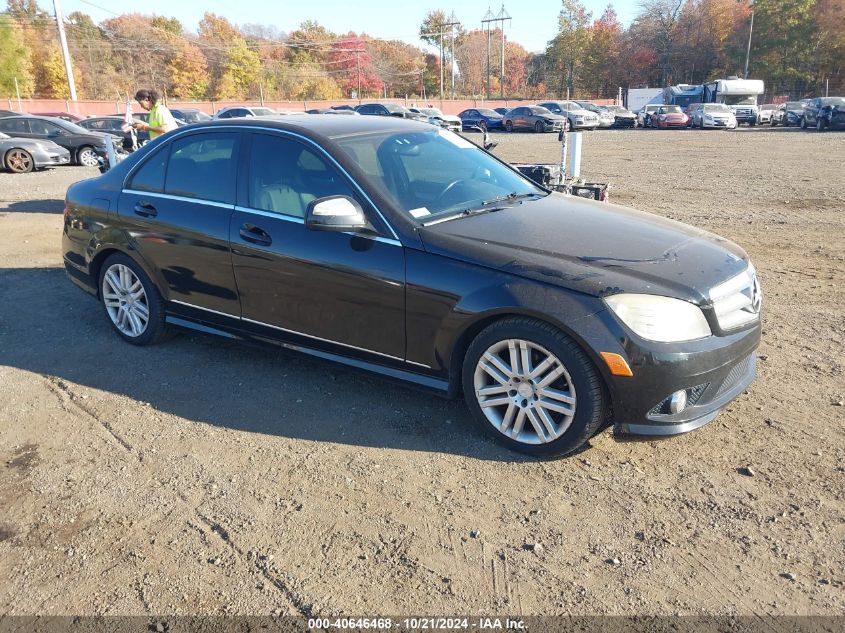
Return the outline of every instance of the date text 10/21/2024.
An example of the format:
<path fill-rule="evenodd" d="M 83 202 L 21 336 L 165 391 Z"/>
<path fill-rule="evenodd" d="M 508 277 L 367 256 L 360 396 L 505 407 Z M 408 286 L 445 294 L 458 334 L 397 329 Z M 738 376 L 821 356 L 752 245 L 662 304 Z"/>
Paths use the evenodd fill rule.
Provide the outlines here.
<path fill-rule="evenodd" d="M 387 618 L 316 618 L 308 620 L 308 630 L 328 630 L 332 629 L 351 630 L 388 630 L 395 627 L 399 630 L 417 631 L 430 630 L 523 630 L 527 628 L 523 620 L 506 618 L 488 617 L 467 618 L 463 617 L 414 617 L 397 619 Z"/>

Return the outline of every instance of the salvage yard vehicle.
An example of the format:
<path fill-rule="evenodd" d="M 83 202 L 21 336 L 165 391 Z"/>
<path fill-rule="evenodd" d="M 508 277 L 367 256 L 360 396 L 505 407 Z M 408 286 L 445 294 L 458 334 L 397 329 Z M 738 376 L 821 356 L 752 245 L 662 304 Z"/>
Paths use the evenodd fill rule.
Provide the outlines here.
<path fill-rule="evenodd" d="M 636 210 L 550 192 L 459 135 L 421 123 L 398 118 L 306 115 L 275 119 L 202 122 L 156 138 L 99 177 L 73 184 L 67 192 L 62 247 L 69 279 L 99 299 L 106 318 L 122 340 L 139 346 L 159 341 L 169 325 L 282 346 L 456 396 L 463 394 L 476 425 L 509 448 L 535 455 L 563 455 L 575 451 L 608 424 L 618 435 L 651 438 L 685 433 L 708 423 L 754 380 L 760 331 L 761 292 L 754 269 L 741 247 L 704 231 Z"/>
<path fill-rule="evenodd" d="M 519 106 L 509 111 L 503 118 L 504 129 L 509 132 L 518 131 L 531 131 L 539 133 L 550 131 L 561 131 L 567 129 L 568 122 L 566 117 L 553 113 L 544 107 L 538 106 Z"/>
<path fill-rule="evenodd" d="M 651 117 L 663 104 L 648 104 L 643 106 L 637 114 L 637 120 L 639 127 L 651 127 Z"/>
<path fill-rule="evenodd" d="M 0 132 L 0 166 L 14 173 L 25 173 L 51 166 L 70 163 L 70 152 L 66 149 L 49 140 L 14 138 Z"/>
<path fill-rule="evenodd" d="M 801 101 L 791 101 L 783 104 L 779 105 L 777 110 L 773 114 L 771 120 L 771 126 L 781 125 L 785 127 L 790 126 L 800 126 L 804 115 L 804 103 Z"/>
<path fill-rule="evenodd" d="M 404 106 L 390 103 L 366 103 L 358 106 L 354 109 L 361 115 L 405 118 L 424 122 L 428 122 L 428 117 L 417 112 L 413 112 Z"/>
<path fill-rule="evenodd" d="M 457 115 L 462 122 L 463 129 L 470 129 L 479 128 L 483 131 L 488 130 L 502 129 L 503 125 L 503 116 L 499 113 L 491 109 L 485 108 L 473 108 L 462 111 Z"/>
<path fill-rule="evenodd" d="M 246 117 L 271 117 L 280 114 L 271 108 L 261 107 L 232 106 L 223 108 L 215 113 L 213 116 L 214 119 L 224 119 Z"/>
<path fill-rule="evenodd" d="M 621 106 L 615 105 L 610 105 L 605 107 L 614 115 L 614 127 L 619 128 L 632 128 L 637 126 L 637 118 L 634 113 Z"/>
<path fill-rule="evenodd" d="M 66 149 L 70 152 L 72 162 L 80 165 L 92 167 L 98 165 L 100 157 L 104 157 L 106 153 L 105 133 L 89 131 L 75 124 L 60 119 L 27 115 L 15 117 L 7 117 L 0 119 L 0 130 L 10 136 L 15 137 L 48 140 L 52 141 Z M 122 144 L 122 136 L 118 141 Z"/>
<path fill-rule="evenodd" d="M 778 108 L 778 104 L 765 104 L 760 106 L 757 116 L 757 124 L 771 124 L 772 118 L 774 113 Z"/>
<path fill-rule="evenodd" d="M 584 109 L 595 114 L 598 118 L 598 128 L 609 128 L 614 126 L 615 120 L 614 114 L 604 106 L 600 106 L 588 101 L 576 101 L 576 103 Z"/>
<path fill-rule="evenodd" d="M 94 117 L 80 121 L 78 125 L 88 130 L 95 131 L 106 132 L 114 136 L 118 136 L 122 137 L 122 150 L 129 152 L 133 151 L 136 147 L 149 141 L 150 137 L 148 131 L 122 130 L 125 122 L 123 115 L 113 115 L 115 116 Z"/>
<path fill-rule="evenodd" d="M 700 104 L 701 107 L 692 109 L 691 122 L 691 127 L 697 127 L 701 129 L 711 128 L 734 129 L 739 126 L 731 108 L 725 104 L 713 103 Z"/>
<path fill-rule="evenodd" d="M 658 108 L 650 117 L 650 126 L 659 129 L 667 129 L 674 128 L 679 129 L 686 128 L 689 119 L 685 113 L 681 110 L 680 106 L 674 105 L 666 105 Z"/>
<path fill-rule="evenodd" d="M 845 129 L 845 98 L 841 97 L 823 97 L 812 99 L 804 108 L 804 115 L 800 125 L 804 129 L 812 127 L 818 131 L 822 131 L 826 129 Z"/>
<path fill-rule="evenodd" d="M 463 126 L 460 118 L 453 115 L 445 115 L 440 109 L 431 107 L 427 108 L 417 107 L 412 107 L 408 109 L 414 113 L 427 117 L 429 123 L 448 129 L 453 132 L 461 132 Z"/>
<path fill-rule="evenodd" d="M 555 114 L 564 116 L 568 119 L 569 129 L 573 130 L 590 129 L 594 129 L 598 127 L 599 123 L 598 115 L 593 112 L 586 110 L 574 101 L 548 101 L 537 104 Z"/>

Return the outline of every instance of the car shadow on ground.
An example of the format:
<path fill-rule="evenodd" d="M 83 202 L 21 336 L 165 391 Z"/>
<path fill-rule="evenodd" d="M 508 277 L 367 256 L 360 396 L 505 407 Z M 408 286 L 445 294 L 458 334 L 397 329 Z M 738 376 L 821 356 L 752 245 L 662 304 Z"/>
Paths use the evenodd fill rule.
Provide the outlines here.
<path fill-rule="evenodd" d="M 28 200 L 12 202 L 4 202 L 0 201 L 0 213 L 8 212 L 23 213 L 63 213 L 65 204 L 64 200 L 60 199 L 43 199 L 39 200 Z"/>
<path fill-rule="evenodd" d="M 71 283 L 62 269 L 56 268 L 0 269 L 0 364 L 62 380 L 73 391 L 99 390 L 133 399 L 140 414 L 149 415 L 146 402 L 157 410 L 189 420 L 247 432 L 351 445 L 454 454 L 502 462 L 524 462 L 532 459 L 501 448 L 474 426 L 466 406 L 382 377 L 272 346 L 260 347 L 236 341 L 184 331 L 156 346 L 137 347 L 122 341 L 112 329 L 99 303 Z M 89 402 L 97 404 L 96 393 Z"/>

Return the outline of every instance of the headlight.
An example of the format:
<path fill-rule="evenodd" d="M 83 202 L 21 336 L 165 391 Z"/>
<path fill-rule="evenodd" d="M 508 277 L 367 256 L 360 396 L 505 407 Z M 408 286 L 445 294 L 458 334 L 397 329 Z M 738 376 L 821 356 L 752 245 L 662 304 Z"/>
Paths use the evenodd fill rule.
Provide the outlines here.
<path fill-rule="evenodd" d="M 605 303 L 621 321 L 638 335 L 647 340 L 662 342 L 676 342 L 700 339 L 711 335 L 710 327 L 703 313 L 699 307 L 689 302 L 664 296 L 624 293 L 606 297 Z"/>

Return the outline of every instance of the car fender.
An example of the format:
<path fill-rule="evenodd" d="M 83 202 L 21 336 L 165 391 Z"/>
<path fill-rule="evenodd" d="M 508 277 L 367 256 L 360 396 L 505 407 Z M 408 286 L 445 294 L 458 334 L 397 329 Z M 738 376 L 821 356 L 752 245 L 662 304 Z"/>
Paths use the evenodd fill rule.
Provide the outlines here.
<path fill-rule="evenodd" d="M 160 292 L 167 288 L 163 283 L 163 279 L 156 269 L 150 265 L 133 245 L 130 237 L 125 231 L 109 227 L 93 233 L 86 248 L 86 261 L 88 265 L 88 272 L 92 280 L 97 286 L 97 293 L 99 297 L 99 274 L 102 264 L 111 253 L 119 252 L 129 257 L 138 264 L 155 284 Z"/>

